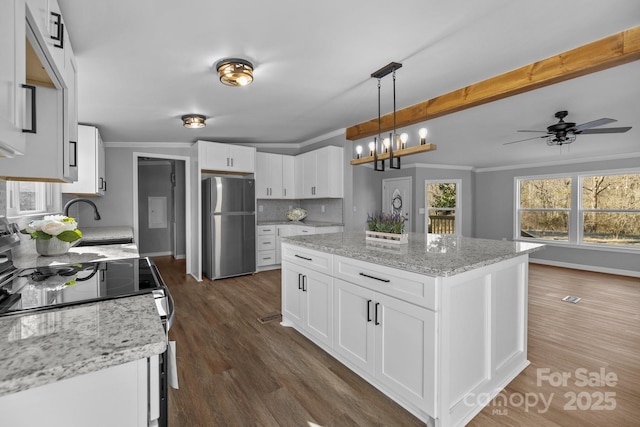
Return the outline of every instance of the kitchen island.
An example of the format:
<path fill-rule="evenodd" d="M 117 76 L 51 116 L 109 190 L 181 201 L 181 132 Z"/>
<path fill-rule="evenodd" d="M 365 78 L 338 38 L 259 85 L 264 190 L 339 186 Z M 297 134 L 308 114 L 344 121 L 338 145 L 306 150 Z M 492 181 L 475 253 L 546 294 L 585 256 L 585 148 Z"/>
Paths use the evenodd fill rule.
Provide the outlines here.
<path fill-rule="evenodd" d="M 527 366 L 527 310 L 528 254 L 545 245 L 438 235 L 409 233 L 409 243 L 400 245 L 366 242 L 364 232 L 285 237 L 282 244 L 282 325 L 293 327 L 427 424 L 437 426 L 456 426 L 465 424 Z"/>

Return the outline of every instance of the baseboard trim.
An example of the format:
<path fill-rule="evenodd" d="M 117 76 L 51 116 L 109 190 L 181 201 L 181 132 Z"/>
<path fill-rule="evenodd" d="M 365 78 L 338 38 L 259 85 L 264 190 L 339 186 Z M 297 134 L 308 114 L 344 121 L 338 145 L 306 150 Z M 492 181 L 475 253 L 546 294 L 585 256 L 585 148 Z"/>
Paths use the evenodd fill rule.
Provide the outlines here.
<path fill-rule="evenodd" d="M 640 277 L 640 271 L 635 271 L 618 269 L 596 266 L 570 263 L 534 258 L 529 257 L 529 262 L 539 264 L 568 268 L 580 270 L 619 275 L 625 276 L 636 277 Z"/>
<path fill-rule="evenodd" d="M 150 257 L 148 258 L 163 256 L 172 256 L 174 252 L 168 251 L 164 252 L 146 253 L 141 253 L 140 256 L 143 257 Z"/>

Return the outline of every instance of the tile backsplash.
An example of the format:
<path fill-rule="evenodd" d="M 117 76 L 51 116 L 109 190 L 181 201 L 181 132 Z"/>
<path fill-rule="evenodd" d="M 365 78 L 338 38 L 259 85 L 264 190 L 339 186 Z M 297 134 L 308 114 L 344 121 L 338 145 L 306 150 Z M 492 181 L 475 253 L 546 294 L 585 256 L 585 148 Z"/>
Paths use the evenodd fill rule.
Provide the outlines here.
<path fill-rule="evenodd" d="M 257 199 L 257 219 L 259 222 L 270 221 L 277 221 L 286 220 L 286 214 L 288 210 L 295 207 L 299 207 L 307 210 L 308 214 L 306 219 L 312 221 L 319 221 L 337 223 L 343 223 L 343 199 L 324 199 L 302 200 L 283 200 Z"/>

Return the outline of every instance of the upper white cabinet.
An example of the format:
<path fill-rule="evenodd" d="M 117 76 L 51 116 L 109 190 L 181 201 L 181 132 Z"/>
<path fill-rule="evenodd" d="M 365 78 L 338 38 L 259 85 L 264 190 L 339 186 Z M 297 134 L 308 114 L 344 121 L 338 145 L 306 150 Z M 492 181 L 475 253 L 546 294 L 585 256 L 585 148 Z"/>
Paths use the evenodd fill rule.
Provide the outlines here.
<path fill-rule="evenodd" d="M 299 198 L 342 198 L 344 182 L 343 175 L 343 148 L 333 146 L 329 146 L 316 150 L 312 151 L 296 156 L 295 163 L 296 193 Z"/>
<path fill-rule="evenodd" d="M 0 53 L 1 57 L 0 64 L 0 86 L 2 90 L 2 96 L 0 96 L 0 157 L 10 157 L 14 155 L 24 153 L 26 148 L 23 130 L 25 126 L 25 112 L 27 91 L 23 87 L 25 80 L 25 0 L 1 0 L 0 5 Z"/>
<path fill-rule="evenodd" d="M 279 199 L 283 197 L 283 156 L 278 154 L 266 153 L 257 152 L 256 155 L 256 174 L 255 178 L 256 184 L 256 195 L 257 199 L 275 198 Z"/>
<path fill-rule="evenodd" d="M 23 121 L 26 125 L 23 154 L 10 160 L 0 158 L 0 173 L 5 179 L 59 182 L 71 182 L 77 179 L 78 154 L 77 149 L 77 68 L 75 58 L 62 22 L 58 20 L 59 10 L 55 1 L 29 0 L 21 15 L 16 17 L 15 25 L 22 27 L 21 46 L 22 52 L 21 60 L 24 80 L 30 88 L 22 96 L 27 96 L 24 102 Z M 63 40 L 63 47 L 58 47 L 60 40 L 52 39 L 51 27 L 61 28 L 56 31 L 55 37 Z M 55 17 L 55 25 L 47 20 L 47 16 Z M 9 2 L 16 5 L 15 0 Z"/>
<path fill-rule="evenodd" d="M 198 141 L 198 153 L 200 169 L 213 172 L 250 173 L 255 173 L 255 161 L 256 153 L 254 147 L 235 146 L 235 145 L 205 141 Z"/>
<path fill-rule="evenodd" d="M 77 127 L 78 129 L 78 179 L 76 182 L 62 185 L 62 192 L 67 193 L 86 196 L 101 196 L 105 194 L 107 186 L 105 171 L 105 151 L 104 144 L 97 128 L 92 126 L 81 125 Z"/>
<path fill-rule="evenodd" d="M 295 175 L 295 157 L 288 155 L 283 155 L 282 158 L 282 198 L 287 199 L 296 199 L 295 184 L 296 180 Z"/>

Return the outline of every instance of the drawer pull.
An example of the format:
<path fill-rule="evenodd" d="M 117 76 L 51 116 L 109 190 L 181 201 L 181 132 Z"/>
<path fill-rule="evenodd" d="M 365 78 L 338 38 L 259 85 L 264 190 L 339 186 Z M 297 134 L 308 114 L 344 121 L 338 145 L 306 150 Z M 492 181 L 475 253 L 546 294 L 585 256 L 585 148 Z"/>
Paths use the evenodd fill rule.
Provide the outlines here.
<path fill-rule="evenodd" d="M 300 255 L 295 254 L 294 256 L 301 259 L 308 261 L 312 261 L 312 258 L 305 257 Z"/>
<path fill-rule="evenodd" d="M 387 283 L 391 282 L 390 281 L 389 279 L 384 279 L 372 276 L 361 272 L 359 275 L 365 277 L 372 279 L 373 279 Z"/>
<path fill-rule="evenodd" d="M 268 245 L 272 243 L 273 242 L 268 241 L 261 243 L 264 245 Z"/>

